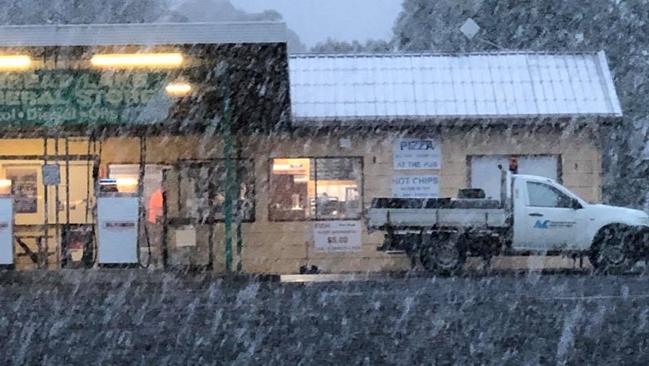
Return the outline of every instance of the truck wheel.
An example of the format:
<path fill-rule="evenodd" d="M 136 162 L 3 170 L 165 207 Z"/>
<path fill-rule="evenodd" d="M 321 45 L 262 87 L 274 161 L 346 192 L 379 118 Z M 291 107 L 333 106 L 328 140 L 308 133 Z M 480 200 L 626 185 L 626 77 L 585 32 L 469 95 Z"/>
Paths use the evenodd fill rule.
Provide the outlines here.
<path fill-rule="evenodd" d="M 458 274 L 462 269 L 466 259 L 466 252 L 460 247 L 457 235 L 449 232 L 444 234 L 434 234 L 428 237 L 428 240 L 425 240 L 420 251 L 420 260 L 425 269 L 437 275 L 449 275 Z"/>
<path fill-rule="evenodd" d="M 594 268 L 596 273 L 609 274 L 621 274 L 631 269 L 636 261 L 628 250 L 630 241 L 634 239 L 627 227 L 609 227 L 601 230 L 597 235 L 594 241 L 589 254 L 589 259 Z"/>

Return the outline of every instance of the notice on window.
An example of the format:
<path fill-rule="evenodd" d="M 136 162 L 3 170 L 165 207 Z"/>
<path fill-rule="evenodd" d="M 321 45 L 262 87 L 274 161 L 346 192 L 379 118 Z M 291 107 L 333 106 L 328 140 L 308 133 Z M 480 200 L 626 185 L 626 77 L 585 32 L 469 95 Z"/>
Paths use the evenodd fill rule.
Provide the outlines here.
<path fill-rule="evenodd" d="M 175 243 L 176 247 L 196 247 L 196 231 L 194 227 L 187 226 L 181 229 L 175 230 Z"/>
<path fill-rule="evenodd" d="M 316 251 L 323 252 L 352 252 L 361 250 L 361 225 L 360 221 L 323 221 L 321 222 L 315 222 L 313 228 L 313 234 L 315 247 Z"/>
<path fill-rule="evenodd" d="M 60 166 L 57 164 L 46 164 L 42 166 L 43 185 L 59 185 L 61 181 L 60 174 Z"/>
<path fill-rule="evenodd" d="M 423 139 L 411 138 L 403 138 L 395 140 L 393 147 L 393 161 L 395 170 L 413 170 L 440 169 L 441 165 L 441 145 L 439 140 L 430 138 Z"/>
<path fill-rule="evenodd" d="M 414 175 L 412 176 L 394 176 L 392 179 L 392 191 L 393 197 L 400 198 L 437 198 L 439 195 L 439 180 L 438 176 L 432 175 Z"/>

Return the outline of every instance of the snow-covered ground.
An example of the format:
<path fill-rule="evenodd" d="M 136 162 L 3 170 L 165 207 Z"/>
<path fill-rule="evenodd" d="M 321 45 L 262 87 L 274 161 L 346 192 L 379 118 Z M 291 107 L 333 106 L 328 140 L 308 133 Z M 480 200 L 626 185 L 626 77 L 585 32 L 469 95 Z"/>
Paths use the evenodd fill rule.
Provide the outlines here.
<path fill-rule="evenodd" d="M 135 271 L 56 272 L 0 273 L 0 338 L 3 349 L 0 358 L 1 364 L 242 364 L 338 364 L 342 361 L 351 364 L 495 364 L 647 364 L 649 360 L 648 344 L 649 324 L 647 278 L 639 276 L 612 277 L 538 274 L 460 278 L 387 278 L 364 281 L 291 284 L 244 279 L 227 281 L 212 277 Z"/>

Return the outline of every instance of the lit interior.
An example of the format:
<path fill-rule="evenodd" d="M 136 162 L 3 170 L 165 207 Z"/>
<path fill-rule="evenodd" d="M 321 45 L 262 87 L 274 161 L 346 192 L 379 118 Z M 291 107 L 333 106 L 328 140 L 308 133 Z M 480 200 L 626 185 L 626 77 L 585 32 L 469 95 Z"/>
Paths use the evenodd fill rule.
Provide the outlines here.
<path fill-rule="evenodd" d="M 32 65 L 32 61 L 30 57 L 25 55 L 2 55 L 0 58 L 0 70 L 5 70 L 16 71 L 29 69 Z"/>
<path fill-rule="evenodd" d="M 0 195 L 6 195 L 11 194 L 12 181 L 8 179 L 0 179 Z"/>
<path fill-rule="evenodd" d="M 91 60 L 91 64 L 95 67 L 102 68 L 176 68 L 181 66 L 185 60 L 181 53 L 140 53 L 138 54 L 102 54 L 94 55 Z"/>
<path fill-rule="evenodd" d="M 313 217 L 316 213 L 316 203 L 318 203 L 319 217 L 332 218 L 350 216 L 355 218 L 358 210 L 355 206 L 360 198 L 358 181 L 349 179 L 336 179 L 318 178 L 317 182 L 310 176 L 312 159 L 304 158 L 273 158 L 272 171 L 275 187 L 271 201 L 275 215 L 284 215 L 280 217 L 300 218 Z M 303 213 L 298 216 L 298 212 Z"/>
<path fill-rule="evenodd" d="M 136 193 L 138 188 L 138 180 L 133 178 L 119 178 L 117 179 L 116 180 L 116 184 L 119 192 L 122 193 Z"/>

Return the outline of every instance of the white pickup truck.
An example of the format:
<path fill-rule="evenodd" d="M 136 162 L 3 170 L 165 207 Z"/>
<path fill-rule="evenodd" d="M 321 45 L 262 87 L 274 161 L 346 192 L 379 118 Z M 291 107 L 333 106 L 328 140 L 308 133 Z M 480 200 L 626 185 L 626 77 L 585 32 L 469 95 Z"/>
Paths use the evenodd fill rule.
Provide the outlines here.
<path fill-rule="evenodd" d="M 622 272 L 627 270 L 639 260 L 648 258 L 649 216 L 643 211 L 586 202 L 552 179 L 527 175 L 516 175 L 503 171 L 501 179 L 501 190 L 500 199 L 485 199 L 482 190 L 460 190 L 461 197 L 471 193 L 478 198 L 446 198 L 424 199 L 375 198 L 367 214 L 367 224 L 370 231 L 385 230 L 385 242 L 377 249 L 383 251 L 405 251 L 414 262 L 418 258 L 427 270 L 440 274 L 453 274 L 461 270 L 467 256 L 480 256 L 487 260 L 496 255 L 567 255 L 581 258 L 586 254 L 595 269 L 600 272 Z"/>

